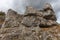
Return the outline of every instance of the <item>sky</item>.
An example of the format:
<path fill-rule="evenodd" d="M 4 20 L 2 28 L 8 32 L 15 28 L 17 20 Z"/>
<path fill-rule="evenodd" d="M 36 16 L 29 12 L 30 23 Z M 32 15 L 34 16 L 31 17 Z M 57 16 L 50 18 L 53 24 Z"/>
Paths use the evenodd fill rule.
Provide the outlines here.
<path fill-rule="evenodd" d="M 31 6 L 37 9 L 42 9 L 44 4 L 46 3 L 50 3 L 52 6 L 55 12 L 57 18 L 57 22 L 60 23 L 60 0 L 0 0 L 0 11 L 5 11 L 6 13 L 8 9 L 12 9 L 18 12 L 19 13 L 24 13 L 25 11 L 26 6 Z"/>

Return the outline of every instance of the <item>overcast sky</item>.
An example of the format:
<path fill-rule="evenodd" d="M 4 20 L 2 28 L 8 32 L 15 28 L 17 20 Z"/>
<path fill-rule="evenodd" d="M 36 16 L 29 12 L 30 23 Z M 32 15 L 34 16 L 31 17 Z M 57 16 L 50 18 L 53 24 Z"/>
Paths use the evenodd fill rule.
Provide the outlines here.
<path fill-rule="evenodd" d="M 25 7 L 31 5 L 29 6 L 33 6 L 33 7 L 38 9 L 42 9 L 43 5 L 46 3 L 50 3 L 52 6 L 54 10 L 57 17 L 57 22 L 60 23 L 60 0 L 0 0 L 0 10 L 1 10 L 6 12 L 8 9 L 12 9 L 20 13 L 21 12 L 22 14 L 25 10 Z"/>

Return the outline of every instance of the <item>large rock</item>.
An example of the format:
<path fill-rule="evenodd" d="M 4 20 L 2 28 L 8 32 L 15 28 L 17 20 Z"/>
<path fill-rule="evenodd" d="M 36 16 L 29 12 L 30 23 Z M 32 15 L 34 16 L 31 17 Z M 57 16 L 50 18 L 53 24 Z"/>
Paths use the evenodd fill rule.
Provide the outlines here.
<path fill-rule="evenodd" d="M 36 14 L 34 11 L 36 9 L 32 10 L 33 11 L 29 10 L 29 11 L 31 11 L 31 15 L 30 12 L 27 13 L 28 10 L 26 11 L 27 15 L 20 15 L 20 14 L 17 14 L 17 12 L 14 11 L 15 11 L 10 9 L 8 11 L 6 16 L 5 22 L 3 23 L 2 28 L 0 29 L 0 40 L 60 40 L 60 25 L 57 26 L 55 26 L 56 25 L 56 21 L 55 18 L 53 17 L 53 15 L 56 15 L 52 13 L 52 14 L 50 12 L 47 12 L 49 10 L 45 11 L 44 9 L 43 10 L 37 10 Z M 40 27 L 45 27 L 45 28 L 40 28 Z M 30 27 L 27 27 L 27 26 L 30 26 Z M 49 9 L 50 11 L 53 12 Z M 49 15 L 51 14 L 52 16 Z M 54 20 L 51 19 L 53 18 Z M 46 14 L 44 14 L 46 12 Z M 46 17 L 48 17 L 47 19 Z M 39 27 L 39 26 L 41 26 Z M 35 26 L 36 26 L 36 27 Z M 47 28 L 46 28 L 47 27 Z"/>
<path fill-rule="evenodd" d="M 47 3 L 46 3 L 43 10 L 44 10 L 44 12 L 43 17 L 47 19 L 48 20 L 52 20 L 56 21 L 57 20 L 54 10 L 53 10 L 51 5 Z"/>
<path fill-rule="evenodd" d="M 23 24 L 27 26 L 33 26 L 33 25 L 37 26 L 35 25 L 40 26 L 49 26 L 56 25 L 57 24 L 56 20 L 57 20 L 55 13 L 53 10 L 51 5 L 47 3 L 46 4 L 43 9 L 44 10 L 37 10 L 32 7 L 29 7 L 29 5 L 26 9 L 25 16 L 24 14 L 25 18 L 24 16 L 22 23 Z M 50 20 L 50 21 L 49 22 L 49 20 Z"/>
<path fill-rule="evenodd" d="M 5 21 L 2 26 L 3 28 L 8 27 L 6 28 L 11 27 L 19 27 L 19 23 L 20 24 L 23 17 L 24 16 L 16 13 L 18 12 L 13 11 L 15 10 L 9 9 L 7 13 L 7 15 Z"/>
<path fill-rule="evenodd" d="M 35 26 L 38 24 L 36 23 L 35 22 L 36 19 L 35 16 L 26 16 L 28 17 L 24 17 L 22 21 L 22 25 L 23 24 L 26 26 L 30 26 L 28 27 Z"/>

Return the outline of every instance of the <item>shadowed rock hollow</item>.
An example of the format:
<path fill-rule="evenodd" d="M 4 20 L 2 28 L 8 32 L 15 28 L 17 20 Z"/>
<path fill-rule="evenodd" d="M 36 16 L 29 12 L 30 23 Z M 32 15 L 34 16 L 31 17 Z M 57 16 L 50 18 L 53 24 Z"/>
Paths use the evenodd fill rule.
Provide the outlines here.
<path fill-rule="evenodd" d="M 24 15 L 19 14 L 13 10 L 11 9 L 9 9 L 5 17 L 6 17 L 5 20 L 2 25 L 0 31 L 0 40 L 60 40 L 60 25 L 58 25 L 57 21 L 56 23 L 57 17 L 56 19 L 55 13 L 50 4 L 47 3 L 44 7 L 43 10 L 38 10 L 33 8 L 33 7 L 28 6 L 27 5 L 26 10 Z"/>
<path fill-rule="evenodd" d="M 0 14 L 0 29 L 5 19 L 5 13 L 1 11 Z"/>

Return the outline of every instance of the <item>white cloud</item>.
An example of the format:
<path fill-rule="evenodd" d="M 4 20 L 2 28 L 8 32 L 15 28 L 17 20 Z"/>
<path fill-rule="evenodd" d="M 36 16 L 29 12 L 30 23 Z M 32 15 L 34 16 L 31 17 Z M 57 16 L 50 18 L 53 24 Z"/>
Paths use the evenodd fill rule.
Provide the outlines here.
<path fill-rule="evenodd" d="M 6 11 L 7 9 L 12 8 L 13 4 L 12 6 L 13 2 L 12 0 L 0 0 L 0 10 Z"/>

